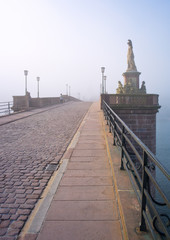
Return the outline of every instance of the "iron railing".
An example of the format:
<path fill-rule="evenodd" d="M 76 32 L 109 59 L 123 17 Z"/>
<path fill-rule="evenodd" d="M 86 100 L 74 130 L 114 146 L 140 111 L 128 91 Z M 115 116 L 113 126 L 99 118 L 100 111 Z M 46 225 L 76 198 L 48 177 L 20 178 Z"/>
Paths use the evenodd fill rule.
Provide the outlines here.
<path fill-rule="evenodd" d="M 0 102 L 0 116 L 9 115 L 13 112 L 12 111 L 11 107 L 13 106 L 13 102 Z"/>
<path fill-rule="evenodd" d="M 160 185 L 155 176 L 156 176 L 155 169 L 159 169 L 168 183 L 170 179 L 170 175 L 166 169 L 159 161 L 156 157 L 148 148 L 129 128 L 109 106 L 104 100 L 103 102 L 103 109 L 105 118 L 109 126 L 109 130 L 113 136 L 113 145 L 119 146 L 121 150 L 121 158 L 120 169 L 122 170 L 126 169 L 134 190 L 137 196 L 141 209 L 141 215 L 140 230 L 145 232 L 148 228 L 152 235 L 153 239 L 158 239 L 158 234 L 163 239 L 170 239 L 170 205 L 167 194 L 162 189 Z"/>

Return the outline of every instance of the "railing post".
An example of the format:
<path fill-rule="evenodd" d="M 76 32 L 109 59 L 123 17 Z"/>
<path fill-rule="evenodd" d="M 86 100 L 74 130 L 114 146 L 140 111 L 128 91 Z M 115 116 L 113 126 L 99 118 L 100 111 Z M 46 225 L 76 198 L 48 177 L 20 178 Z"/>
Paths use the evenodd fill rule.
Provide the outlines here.
<path fill-rule="evenodd" d="M 109 119 L 109 133 L 111 133 L 112 120 L 111 114 L 110 112 Z"/>
<path fill-rule="evenodd" d="M 116 139 L 115 141 L 116 133 L 115 135 L 116 129 L 115 116 L 113 120 L 114 121 L 113 125 L 114 123 L 113 136 L 113 144 L 115 147 L 116 143 Z"/>
<path fill-rule="evenodd" d="M 8 110 L 10 116 L 10 102 L 8 102 Z"/>
<path fill-rule="evenodd" d="M 107 112 L 105 104 L 103 102 L 103 108 L 105 120 L 107 119 Z"/>
<path fill-rule="evenodd" d="M 105 119 L 106 121 L 107 117 L 107 110 L 105 105 L 104 107 Z"/>
<path fill-rule="evenodd" d="M 146 188 L 147 183 L 148 179 L 145 169 L 145 168 L 147 165 L 148 157 L 145 151 L 143 153 L 143 162 L 142 177 L 142 190 L 141 194 L 142 198 L 141 213 L 141 218 L 140 231 L 146 231 L 146 225 L 145 220 L 143 215 L 143 211 L 146 211 L 146 197 L 144 191 Z"/>
<path fill-rule="evenodd" d="M 122 138 L 121 151 L 121 165 L 120 170 L 124 170 L 123 160 L 124 156 L 123 146 L 125 146 L 125 140 L 124 135 L 125 129 L 123 125 L 122 132 Z"/>
<path fill-rule="evenodd" d="M 107 126 L 108 124 L 109 114 L 109 110 L 107 108 L 107 116 L 106 121 L 107 119 Z"/>

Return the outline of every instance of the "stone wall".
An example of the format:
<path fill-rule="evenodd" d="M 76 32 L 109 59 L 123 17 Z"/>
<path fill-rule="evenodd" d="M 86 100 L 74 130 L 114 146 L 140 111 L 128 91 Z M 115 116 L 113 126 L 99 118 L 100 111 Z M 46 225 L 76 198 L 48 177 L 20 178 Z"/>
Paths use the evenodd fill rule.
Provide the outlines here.
<path fill-rule="evenodd" d="M 59 104 L 60 102 L 60 98 L 58 97 L 52 98 L 53 97 L 49 98 L 31 98 L 30 101 L 29 105 L 30 107 L 34 107 L 36 108 L 48 106 L 56 104 Z"/>
<path fill-rule="evenodd" d="M 150 110 L 150 112 L 146 111 L 145 110 L 145 109 L 138 111 L 128 109 L 124 111 L 112 108 L 117 114 L 127 125 L 142 141 L 155 155 L 156 153 L 156 112 Z"/>
<path fill-rule="evenodd" d="M 27 92 L 27 95 L 23 96 L 13 96 L 13 106 L 12 108 L 14 112 L 20 111 L 29 110 L 33 108 L 39 108 L 53 105 L 61 103 L 60 98 L 61 97 L 53 97 L 35 98 L 31 98 L 30 93 Z M 62 104 L 63 102 L 72 101 L 81 101 L 71 96 L 63 95 L 62 96 Z"/>
<path fill-rule="evenodd" d="M 13 96 L 13 106 L 12 108 L 14 112 L 17 111 L 28 110 L 29 108 L 30 94 L 28 93 L 27 95 L 23 96 Z"/>

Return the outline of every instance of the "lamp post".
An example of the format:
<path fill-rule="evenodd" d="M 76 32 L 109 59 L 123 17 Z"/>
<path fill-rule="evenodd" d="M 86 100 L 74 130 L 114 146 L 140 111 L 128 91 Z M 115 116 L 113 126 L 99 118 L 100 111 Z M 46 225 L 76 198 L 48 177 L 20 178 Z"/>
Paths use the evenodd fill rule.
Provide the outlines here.
<path fill-rule="evenodd" d="M 25 80 L 25 96 L 27 93 L 27 80 L 28 70 L 24 70 Z"/>
<path fill-rule="evenodd" d="M 40 77 L 37 77 L 37 98 L 39 98 L 39 85 Z"/>
<path fill-rule="evenodd" d="M 68 84 L 66 84 L 66 94 L 68 97 Z"/>
<path fill-rule="evenodd" d="M 102 89 L 101 93 L 104 94 L 104 75 L 105 67 L 101 67 L 102 77 Z"/>
<path fill-rule="evenodd" d="M 103 75 L 104 85 L 104 94 L 106 94 L 106 78 L 108 77 L 104 76 Z"/>
<path fill-rule="evenodd" d="M 69 97 L 71 94 L 71 86 L 69 86 Z"/>

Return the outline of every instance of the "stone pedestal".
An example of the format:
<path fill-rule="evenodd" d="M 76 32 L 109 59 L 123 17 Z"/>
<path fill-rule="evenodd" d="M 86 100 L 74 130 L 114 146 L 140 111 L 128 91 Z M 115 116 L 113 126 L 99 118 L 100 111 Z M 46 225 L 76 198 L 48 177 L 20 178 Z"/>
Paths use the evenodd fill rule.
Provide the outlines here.
<path fill-rule="evenodd" d="M 139 89 L 139 76 L 141 73 L 137 71 L 127 71 L 122 74 L 124 78 L 124 86 L 128 84 L 129 84 L 134 87 L 134 88 Z"/>
<path fill-rule="evenodd" d="M 105 100 L 107 103 L 127 125 L 141 140 L 155 155 L 156 153 L 156 113 L 157 113 L 160 106 L 158 102 L 158 97 L 160 97 L 156 94 L 140 94 L 142 95 L 134 94 L 135 95 L 129 94 L 108 94 L 106 95 L 102 95 L 101 101 Z"/>

